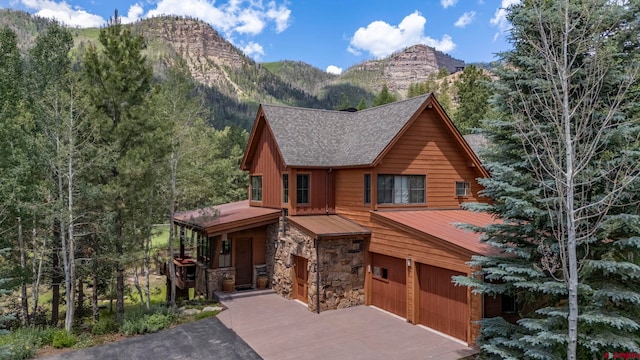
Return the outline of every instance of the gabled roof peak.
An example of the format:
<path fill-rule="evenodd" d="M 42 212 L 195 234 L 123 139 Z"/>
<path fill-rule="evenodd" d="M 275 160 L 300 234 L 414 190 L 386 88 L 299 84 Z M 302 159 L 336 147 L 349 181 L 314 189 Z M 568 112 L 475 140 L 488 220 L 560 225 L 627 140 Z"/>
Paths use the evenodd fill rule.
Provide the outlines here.
<path fill-rule="evenodd" d="M 367 166 L 372 164 L 387 146 L 412 118 L 422 111 L 432 94 L 428 94 L 355 112 L 304 108 L 278 105 L 261 105 L 264 118 L 272 132 L 278 145 L 286 166 L 309 167 L 328 167 Z"/>

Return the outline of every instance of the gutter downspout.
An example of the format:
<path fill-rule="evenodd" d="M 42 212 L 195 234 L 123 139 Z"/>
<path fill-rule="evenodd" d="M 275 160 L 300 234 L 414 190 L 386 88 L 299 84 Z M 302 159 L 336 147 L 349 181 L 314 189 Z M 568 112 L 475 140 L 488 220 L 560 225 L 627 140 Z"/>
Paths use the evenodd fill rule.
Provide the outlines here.
<path fill-rule="evenodd" d="M 315 239 L 316 257 L 316 300 L 317 304 L 316 309 L 318 314 L 320 314 L 320 276 L 319 255 L 319 246 L 320 242 L 319 239 Z"/>
<path fill-rule="evenodd" d="M 328 171 L 330 170 L 325 170 L 325 180 L 324 178 L 325 186 L 325 214 L 328 214 L 328 175 Z"/>

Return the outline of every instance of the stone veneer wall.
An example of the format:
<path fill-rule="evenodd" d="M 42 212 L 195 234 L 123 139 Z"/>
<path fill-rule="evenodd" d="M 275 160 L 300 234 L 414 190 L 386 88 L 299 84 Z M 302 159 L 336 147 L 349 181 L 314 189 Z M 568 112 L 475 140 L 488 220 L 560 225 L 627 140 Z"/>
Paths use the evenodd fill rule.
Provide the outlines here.
<path fill-rule="evenodd" d="M 274 266 L 272 282 L 272 289 L 280 295 L 290 299 L 293 295 L 293 255 L 299 256 L 307 259 L 308 273 L 307 293 L 308 295 L 307 303 L 311 311 L 315 311 L 316 294 L 316 276 L 314 262 L 315 264 L 315 254 L 314 239 L 296 228 L 287 225 L 286 235 L 284 237 L 281 232 L 277 233 L 277 244 L 274 253 Z"/>
<path fill-rule="evenodd" d="M 320 275 L 320 310 L 338 309 L 364 304 L 364 239 L 329 239 L 319 241 Z M 293 298 L 293 255 L 308 259 L 308 296 L 307 303 L 310 311 L 317 311 L 316 280 L 316 258 L 315 239 L 293 226 L 287 225 L 285 236 L 280 230 L 280 226 L 270 225 L 267 230 L 267 238 L 266 255 L 268 272 L 272 275 L 271 284 L 275 292 L 287 298 Z"/>
<path fill-rule="evenodd" d="M 321 302 L 321 310 L 334 309 L 339 309 L 359 305 L 363 305 L 365 301 L 364 282 L 365 273 L 364 262 L 364 239 L 330 239 L 320 241 L 319 246 L 320 268 L 320 282 L 322 287 L 320 300 Z"/>
<path fill-rule="evenodd" d="M 235 276 L 235 267 L 212 269 L 207 268 L 204 264 L 198 262 L 196 272 L 196 279 L 195 294 L 200 295 L 205 295 L 207 299 L 214 299 L 214 291 L 222 291 L 222 280 L 226 275 Z M 208 286 L 206 283 L 208 279 Z"/>

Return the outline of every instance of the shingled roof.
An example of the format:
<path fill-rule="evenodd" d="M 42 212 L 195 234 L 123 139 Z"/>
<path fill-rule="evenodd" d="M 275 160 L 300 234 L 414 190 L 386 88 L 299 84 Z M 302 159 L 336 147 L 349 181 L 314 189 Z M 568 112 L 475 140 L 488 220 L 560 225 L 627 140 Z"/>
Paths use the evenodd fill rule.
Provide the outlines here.
<path fill-rule="evenodd" d="M 355 112 L 334 111 L 272 105 L 261 105 L 266 120 L 275 138 L 286 166 L 303 167 L 321 167 L 366 166 L 372 164 L 407 123 L 426 106 L 427 100 L 432 95 L 428 94 L 397 102 Z"/>

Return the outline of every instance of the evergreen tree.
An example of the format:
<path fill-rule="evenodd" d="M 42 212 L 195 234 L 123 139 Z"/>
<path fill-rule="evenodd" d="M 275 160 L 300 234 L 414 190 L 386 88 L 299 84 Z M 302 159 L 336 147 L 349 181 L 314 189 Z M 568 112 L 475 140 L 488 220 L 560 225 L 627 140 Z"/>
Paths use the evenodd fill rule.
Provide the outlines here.
<path fill-rule="evenodd" d="M 500 256 L 474 257 L 471 264 L 482 269 L 481 276 L 457 277 L 456 282 L 474 287 L 474 292 L 490 296 L 508 296 L 517 299 L 520 319 L 512 324 L 499 317 L 483 320 L 479 342 L 483 351 L 493 357 L 520 359 L 600 358 L 607 352 L 640 352 L 640 267 L 637 260 L 640 253 L 640 219 L 637 208 L 639 131 L 635 96 L 638 77 L 638 3 L 613 3 L 605 1 L 529 1 L 511 7 L 508 16 L 513 25 L 511 40 L 514 49 L 501 55 L 506 66 L 499 70 L 495 103 L 504 118 L 486 123 L 486 134 L 494 145 L 483 157 L 492 178 L 480 180 L 490 204 L 467 204 L 467 208 L 493 213 L 504 221 L 484 228 L 464 226 L 483 233 L 487 242 L 503 252 Z"/>
<path fill-rule="evenodd" d="M 373 106 L 379 106 L 385 104 L 391 103 L 397 101 L 397 97 L 390 93 L 390 92 L 386 84 L 384 84 L 383 87 L 378 95 L 377 94 L 373 101 Z"/>
<path fill-rule="evenodd" d="M 156 171 L 166 155 L 168 124 L 160 122 L 145 110 L 151 91 L 152 69 L 141 52 L 145 45 L 143 37 L 132 34 L 129 28 L 122 26 L 116 12 L 109 25 L 100 31 L 99 40 L 102 47 L 100 51 L 94 46 L 90 46 L 84 57 L 84 75 L 89 83 L 88 96 L 96 111 L 93 115 L 98 127 L 98 142 L 109 155 L 104 157 L 101 170 L 95 172 L 93 181 L 100 185 L 106 228 L 98 235 L 113 244 L 116 273 L 116 312 L 120 321 L 124 313 L 124 281 L 128 250 L 135 245 L 137 229 L 148 221 L 149 207 L 157 205 L 156 197 L 159 180 Z"/>
<path fill-rule="evenodd" d="M 491 96 L 490 83 L 490 77 L 484 73 L 482 69 L 472 65 L 466 67 L 460 76 L 455 82 L 455 86 L 457 90 L 458 101 L 459 105 L 455 113 L 452 118 L 458 129 L 464 134 L 470 133 L 473 128 L 479 128 L 481 120 L 485 119 L 488 114 L 490 109 L 489 99 Z"/>
<path fill-rule="evenodd" d="M 357 110 L 363 110 L 367 108 L 367 106 L 366 102 L 364 98 L 362 98 L 358 104 L 357 106 Z"/>
<path fill-rule="evenodd" d="M 5 238 L 13 250 L 8 256 L 12 265 L 10 274 L 5 275 L 12 277 L 20 284 L 21 296 L 21 304 L 20 315 L 22 324 L 27 324 L 29 320 L 29 314 L 27 294 L 27 285 L 31 278 L 30 271 L 26 265 L 27 252 L 22 224 L 30 224 L 34 217 L 34 199 L 37 195 L 38 186 L 35 174 L 36 167 L 32 162 L 35 129 L 33 116 L 28 110 L 24 95 L 25 91 L 23 65 L 18 47 L 16 34 L 8 28 L 2 28 L 0 32 L 0 154 L 0 193 L 6 218 L 4 231 L 0 232 L 0 237 Z"/>

